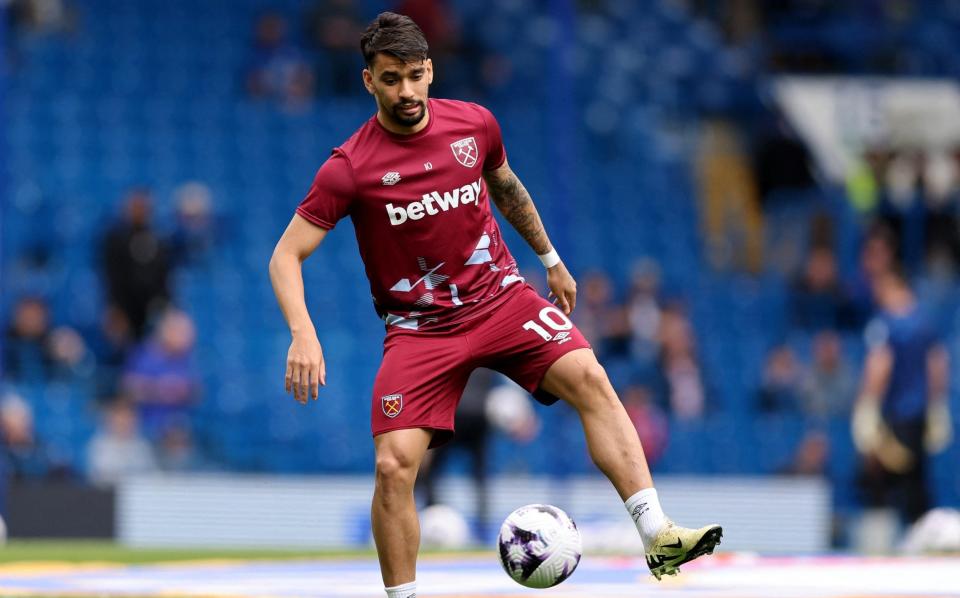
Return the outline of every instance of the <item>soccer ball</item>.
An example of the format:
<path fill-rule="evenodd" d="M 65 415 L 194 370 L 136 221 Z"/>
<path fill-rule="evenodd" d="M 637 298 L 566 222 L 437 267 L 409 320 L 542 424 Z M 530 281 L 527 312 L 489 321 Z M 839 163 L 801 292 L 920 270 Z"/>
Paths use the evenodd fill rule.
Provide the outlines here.
<path fill-rule="evenodd" d="M 428 548 L 454 549 L 466 547 L 470 542 L 470 530 L 467 521 L 458 511 L 447 505 L 437 504 L 425 508 L 420 512 L 421 543 Z"/>
<path fill-rule="evenodd" d="M 532 588 L 548 588 L 561 583 L 573 573 L 581 559 L 582 545 L 580 533 L 572 519 L 562 510 L 552 505 L 532 504 L 520 508 L 511 513 L 502 524 L 498 540 L 501 564 L 509 576 L 521 585 Z"/>

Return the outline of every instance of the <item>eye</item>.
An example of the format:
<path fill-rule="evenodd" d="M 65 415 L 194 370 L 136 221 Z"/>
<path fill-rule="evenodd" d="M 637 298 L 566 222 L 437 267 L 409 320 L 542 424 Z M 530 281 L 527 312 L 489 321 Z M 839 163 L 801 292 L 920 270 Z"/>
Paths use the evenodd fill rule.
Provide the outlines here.
<path fill-rule="evenodd" d="M 412 75 L 411 78 L 416 81 L 422 79 L 423 75 L 423 73 L 416 73 Z"/>

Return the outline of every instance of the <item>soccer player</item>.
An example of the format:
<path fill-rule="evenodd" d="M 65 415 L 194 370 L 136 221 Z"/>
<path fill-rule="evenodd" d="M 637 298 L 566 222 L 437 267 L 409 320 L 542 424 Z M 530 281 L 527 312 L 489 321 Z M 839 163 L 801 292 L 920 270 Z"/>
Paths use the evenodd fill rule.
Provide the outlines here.
<path fill-rule="evenodd" d="M 677 527 L 663 514 L 637 433 L 587 341 L 568 318 L 576 303 L 576 284 L 549 239 L 528 192 L 508 165 L 499 125 L 490 112 L 477 104 L 427 98 L 434 71 L 424 34 L 410 18 L 385 11 L 364 32 L 359 44 L 367 66 L 362 79 L 378 110 L 319 169 L 311 187 L 276 246 L 269 268 L 273 287 L 292 334 L 284 386 L 301 404 L 316 398 L 326 378 L 322 349 L 305 304 L 301 265 L 342 217 L 351 217 L 376 308 L 386 325 L 383 360 L 375 381 L 371 409 L 376 461 L 371 523 L 388 598 L 415 597 L 419 526 L 412 488 L 426 450 L 451 440 L 456 406 L 472 369 L 485 366 L 507 375 L 547 405 L 563 399 L 579 413 L 592 459 L 614 485 L 639 529 L 652 575 L 675 574 L 680 565 L 712 551 L 723 533 L 717 524 L 695 530 Z M 554 304 L 538 295 L 521 277 L 492 214 L 491 201 L 538 255 L 546 268 Z"/>
<path fill-rule="evenodd" d="M 931 501 L 928 488 L 928 453 L 938 453 L 949 444 L 952 434 L 948 402 L 949 378 L 949 357 L 934 323 L 916 298 L 897 264 L 887 270 L 873 275 L 872 287 L 879 314 L 866 327 L 865 338 L 868 349 L 863 369 L 862 392 L 855 405 L 852 423 L 855 445 L 864 457 L 858 481 L 870 507 L 890 506 L 896 509 L 904 526 L 912 524 L 929 510 Z"/>

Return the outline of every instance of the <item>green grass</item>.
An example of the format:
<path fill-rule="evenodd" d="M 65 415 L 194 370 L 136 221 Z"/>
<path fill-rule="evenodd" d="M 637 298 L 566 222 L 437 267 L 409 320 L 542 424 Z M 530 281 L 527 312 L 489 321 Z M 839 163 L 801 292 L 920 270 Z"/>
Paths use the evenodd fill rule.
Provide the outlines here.
<path fill-rule="evenodd" d="M 110 541 L 80 540 L 10 540 L 0 550 L 0 564 L 27 561 L 94 562 L 137 563 L 147 563 L 192 560 L 219 559 L 254 559 L 259 560 L 305 558 L 340 558 L 349 557 L 372 558 L 376 555 L 373 550 L 315 550 L 229 549 L 131 548 L 122 546 Z"/>

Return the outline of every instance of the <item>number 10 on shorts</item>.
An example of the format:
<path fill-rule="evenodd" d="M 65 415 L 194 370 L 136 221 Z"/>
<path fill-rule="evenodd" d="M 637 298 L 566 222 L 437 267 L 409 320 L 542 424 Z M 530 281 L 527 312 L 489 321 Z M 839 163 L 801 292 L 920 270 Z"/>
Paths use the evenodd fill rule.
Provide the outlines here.
<path fill-rule="evenodd" d="M 549 306 L 543 308 L 539 313 L 539 318 L 542 323 L 557 333 L 552 333 L 539 323 L 533 320 L 529 320 L 523 324 L 523 329 L 532 331 L 536 333 L 548 342 L 555 341 L 559 344 L 563 344 L 571 339 L 569 331 L 573 328 L 573 324 L 569 318 L 561 311 L 557 307 Z"/>

